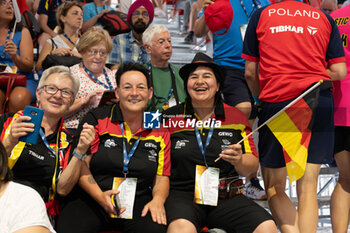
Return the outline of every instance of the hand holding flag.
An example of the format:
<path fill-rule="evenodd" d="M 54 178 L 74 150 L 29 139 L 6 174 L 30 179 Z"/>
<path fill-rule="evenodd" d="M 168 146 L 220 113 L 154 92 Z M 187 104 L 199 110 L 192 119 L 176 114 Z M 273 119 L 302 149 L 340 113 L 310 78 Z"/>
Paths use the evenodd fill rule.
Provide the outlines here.
<path fill-rule="evenodd" d="M 313 91 L 323 83 L 323 79 L 319 81 L 278 112 L 237 143 L 239 144 L 265 125 L 267 125 L 276 138 L 280 143 L 283 149 L 288 175 L 290 183 L 301 178 L 304 174 L 307 161 L 308 148 L 311 137 L 311 130 L 308 129 L 313 115 L 313 107 L 317 105 L 317 98 L 311 98 L 310 93 L 315 94 Z M 220 157 L 215 160 L 216 163 L 220 158 Z"/>

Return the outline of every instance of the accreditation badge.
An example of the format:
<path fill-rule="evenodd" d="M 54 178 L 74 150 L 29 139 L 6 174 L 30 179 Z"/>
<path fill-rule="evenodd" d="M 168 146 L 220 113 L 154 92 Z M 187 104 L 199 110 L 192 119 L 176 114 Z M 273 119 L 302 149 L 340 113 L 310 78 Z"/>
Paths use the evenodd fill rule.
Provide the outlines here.
<path fill-rule="evenodd" d="M 169 108 L 175 106 L 176 106 L 176 100 L 174 96 L 172 96 L 169 100 L 168 102 Z"/>
<path fill-rule="evenodd" d="M 218 168 L 202 166 L 203 165 L 196 165 L 195 187 L 194 196 L 194 202 L 197 204 L 208 205 L 213 206 L 217 206 L 218 198 L 219 177 L 219 173 L 220 169 Z"/>
<path fill-rule="evenodd" d="M 121 207 L 125 207 L 125 211 L 122 213 L 120 218 L 127 219 L 132 219 L 133 217 L 133 209 L 135 198 L 136 188 L 137 182 L 137 178 L 114 177 L 113 181 L 113 185 L 112 189 L 120 191 L 119 195 L 120 205 Z M 116 218 L 118 217 L 112 214 L 109 217 Z M 112 200 L 112 204 L 113 202 L 115 200 Z"/>
<path fill-rule="evenodd" d="M 240 30 L 242 38 L 242 41 L 244 41 L 244 39 L 246 32 L 247 28 L 247 24 L 242 24 L 244 25 L 240 25 Z"/>

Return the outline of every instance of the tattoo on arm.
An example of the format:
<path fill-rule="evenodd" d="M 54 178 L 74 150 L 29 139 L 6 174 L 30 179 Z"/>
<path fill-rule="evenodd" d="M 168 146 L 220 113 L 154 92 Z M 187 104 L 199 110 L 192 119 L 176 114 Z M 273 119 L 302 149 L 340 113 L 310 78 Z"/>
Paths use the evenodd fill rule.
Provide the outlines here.
<path fill-rule="evenodd" d="M 96 184 L 96 182 L 93 177 L 92 175 L 88 177 L 88 182 L 91 184 Z"/>

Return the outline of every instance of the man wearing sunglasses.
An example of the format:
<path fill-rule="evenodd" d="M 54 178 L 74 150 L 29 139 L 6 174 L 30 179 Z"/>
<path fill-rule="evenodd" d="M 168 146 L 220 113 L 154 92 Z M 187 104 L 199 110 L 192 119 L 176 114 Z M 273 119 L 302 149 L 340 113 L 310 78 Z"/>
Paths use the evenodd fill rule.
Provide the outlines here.
<path fill-rule="evenodd" d="M 128 12 L 127 19 L 128 23 L 131 25 L 131 32 L 123 34 L 116 36 L 113 40 L 113 49 L 107 63 L 112 64 L 112 69 L 116 69 L 120 65 L 123 63 L 137 62 L 143 64 L 149 63 L 149 56 L 146 50 L 143 46 L 142 36 L 144 31 L 146 30 L 153 20 L 154 14 L 154 9 L 153 5 L 150 0 L 136 0 L 130 7 Z"/>

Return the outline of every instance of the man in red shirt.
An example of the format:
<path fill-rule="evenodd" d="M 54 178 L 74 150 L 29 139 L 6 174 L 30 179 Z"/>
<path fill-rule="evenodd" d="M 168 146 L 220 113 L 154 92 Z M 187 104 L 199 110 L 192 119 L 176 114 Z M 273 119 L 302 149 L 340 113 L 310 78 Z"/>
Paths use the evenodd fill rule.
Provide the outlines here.
<path fill-rule="evenodd" d="M 262 101 L 262 108 L 259 114 L 259 125 L 264 122 L 297 97 L 314 83 L 323 80 L 339 80 L 344 78 L 346 74 L 345 58 L 338 29 L 332 18 L 323 12 L 304 3 L 290 0 L 286 0 L 257 10 L 253 15 L 249 23 L 245 37 L 242 57 L 246 59 L 246 65 L 245 76 L 249 87 L 253 94 Z M 282 147 L 268 127 L 262 127 L 259 133 L 259 153 L 266 190 L 271 211 L 277 222 L 282 232 L 316 232 L 318 219 L 317 188 L 317 180 L 321 164 L 332 162 L 334 131 L 333 108 L 333 98 L 331 88 L 321 89 L 318 101 L 318 107 L 314 113 L 314 122 L 308 152 L 308 156 L 304 176 L 297 181 L 298 211 L 285 193 L 286 175 L 287 175 Z"/>

